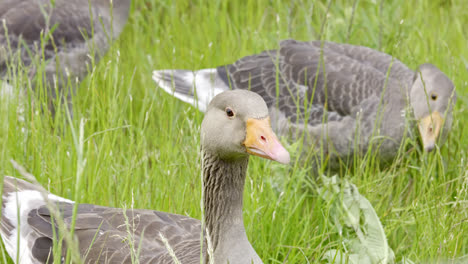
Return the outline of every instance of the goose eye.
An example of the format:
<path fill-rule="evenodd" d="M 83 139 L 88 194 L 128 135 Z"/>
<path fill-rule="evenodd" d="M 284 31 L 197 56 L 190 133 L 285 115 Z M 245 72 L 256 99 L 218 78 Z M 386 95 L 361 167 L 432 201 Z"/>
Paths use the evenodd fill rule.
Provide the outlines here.
<path fill-rule="evenodd" d="M 233 110 L 228 107 L 225 109 L 225 111 L 227 116 L 230 117 L 234 117 L 235 114 Z"/>
<path fill-rule="evenodd" d="M 437 94 L 433 93 L 431 94 L 431 98 L 433 101 L 437 100 Z"/>

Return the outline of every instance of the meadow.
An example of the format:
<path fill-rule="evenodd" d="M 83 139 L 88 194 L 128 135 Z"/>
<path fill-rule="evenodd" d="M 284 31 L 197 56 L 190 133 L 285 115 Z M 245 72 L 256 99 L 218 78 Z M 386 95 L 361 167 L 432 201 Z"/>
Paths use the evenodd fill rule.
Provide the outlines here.
<path fill-rule="evenodd" d="M 321 39 L 367 46 L 391 54 L 412 68 L 426 62 L 435 64 L 450 77 L 456 86 L 457 98 L 452 129 L 446 143 L 430 153 L 422 152 L 419 142 L 410 139 L 391 165 L 381 166 L 368 157 L 355 161 L 354 166 L 340 172 L 340 177 L 354 183 L 375 209 L 397 261 L 408 258 L 417 263 L 468 263 L 468 130 L 465 126 L 468 120 L 468 11 L 466 0 L 324 1 L 293 0 L 289 1 L 133 0 L 129 21 L 122 34 L 109 51 L 92 69 L 73 97 L 73 117 L 69 120 L 65 111 L 59 109 L 55 116 L 40 109 L 47 104 L 41 92 L 30 93 L 25 100 L 24 121 L 17 117 L 18 98 L 0 105 L 0 175 L 20 176 L 10 162 L 11 158 L 26 168 L 50 192 L 83 203 L 91 203 L 113 207 L 144 208 L 186 215 L 201 219 L 201 167 L 199 152 L 199 129 L 203 114 L 196 109 L 173 98 L 157 87 L 151 78 L 154 69 L 202 69 L 230 63 L 243 56 L 275 48 L 281 39 L 314 40 Z M 264 263 L 321 263 L 325 251 L 332 249 L 346 250 L 345 235 L 338 232 L 330 217 L 331 203 L 321 198 L 316 188 L 322 183 L 311 175 L 317 173 L 299 159 L 300 142 L 292 142 L 282 139 L 293 157 L 291 165 L 285 166 L 255 157 L 251 158 L 244 194 L 244 220 L 248 237 Z M 12 83 L 16 88 L 26 85 L 26 77 L 19 74 Z M 1 262 L 11 262 L 2 249 Z"/>

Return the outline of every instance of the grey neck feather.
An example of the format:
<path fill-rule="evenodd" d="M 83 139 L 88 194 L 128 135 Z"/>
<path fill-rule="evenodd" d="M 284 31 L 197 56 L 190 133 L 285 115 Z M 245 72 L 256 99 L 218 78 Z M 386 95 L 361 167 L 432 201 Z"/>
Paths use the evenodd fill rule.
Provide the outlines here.
<path fill-rule="evenodd" d="M 248 164 L 248 156 L 232 161 L 225 161 L 214 155 L 204 152 L 203 157 L 204 193 L 205 224 L 210 236 L 212 242 L 214 255 L 215 263 L 262 263 L 255 251 L 250 244 L 246 235 L 242 217 L 244 183 Z"/>

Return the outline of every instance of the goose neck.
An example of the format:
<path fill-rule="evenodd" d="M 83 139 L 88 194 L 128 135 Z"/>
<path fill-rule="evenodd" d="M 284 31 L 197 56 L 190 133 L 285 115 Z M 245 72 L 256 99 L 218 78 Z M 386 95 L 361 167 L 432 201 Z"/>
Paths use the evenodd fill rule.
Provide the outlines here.
<path fill-rule="evenodd" d="M 239 159 L 226 161 L 208 153 L 203 153 L 203 169 L 204 181 L 203 179 L 204 199 L 205 224 L 210 236 L 214 250 L 216 250 L 225 235 L 233 232 L 245 234 L 242 215 L 243 201 L 243 194 L 245 178 L 248 162 L 248 156 Z"/>

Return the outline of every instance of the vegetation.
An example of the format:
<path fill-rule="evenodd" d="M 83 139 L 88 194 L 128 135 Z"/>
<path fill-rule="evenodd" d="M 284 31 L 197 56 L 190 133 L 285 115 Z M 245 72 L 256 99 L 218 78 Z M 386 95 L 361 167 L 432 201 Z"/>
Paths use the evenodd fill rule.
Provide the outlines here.
<path fill-rule="evenodd" d="M 434 63 L 451 78 L 457 87 L 458 100 L 454 112 L 453 128 L 446 143 L 429 154 L 423 153 L 418 142 L 408 139 L 403 150 L 392 165 L 381 166 L 368 159 L 358 160 L 351 169 L 341 172 L 340 177 L 354 184 L 375 209 L 397 261 L 408 258 L 416 262 L 450 262 L 468 255 L 468 129 L 464 126 L 468 120 L 468 48 L 468 11 L 465 0 L 446 0 L 388 1 L 366 0 L 308 1 L 304 0 L 280 1 L 143 0 L 134 1 L 129 22 L 120 38 L 81 84 L 73 99 L 73 116 L 70 123 L 62 107 L 53 118 L 46 110 L 47 101 L 40 91 L 0 103 L 0 175 L 20 176 L 10 163 L 10 158 L 27 168 L 47 190 L 55 194 L 84 203 L 92 203 L 114 207 L 148 208 L 201 218 L 201 189 L 199 147 L 199 128 L 203 114 L 165 93 L 150 78 L 153 69 L 201 69 L 230 63 L 243 56 L 275 48 L 281 39 L 315 40 L 319 39 L 363 45 L 391 54 L 413 68 L 424 62 Z M 329 249 L 345 250 L 345 233 L 340 233 L 330 216 L 334 203 L 321 197 L 318 191 L 321 181 L 311 177 L 313 169 L 300 161 L 301 142 L 290 143 L 288 148 L 295 159 L 289 167 L 255 157 L 251 159 L 244 195 L 244 219 L 248 236 L 254 247 L 265 263 L 319 263 Z M 15 88 L 28 87 L 25 76 L 17 74 L 11 83 Z M 24 103 L 24 121 L 19 118 L 17 106 Z M 83 125 L 83 140 L 79 140 L 81 122 Z M 8 258 L 2 250 L 2 259 Z"/>

